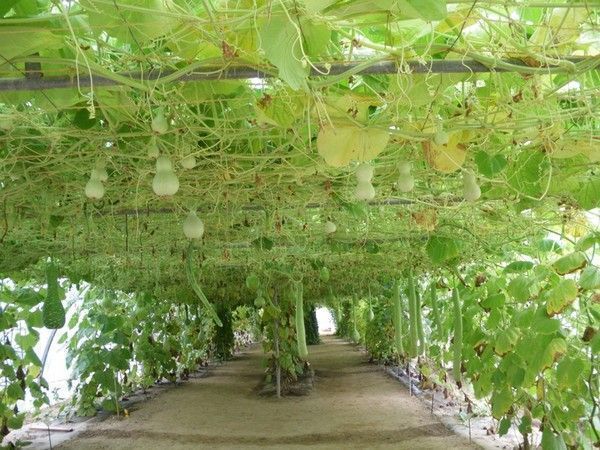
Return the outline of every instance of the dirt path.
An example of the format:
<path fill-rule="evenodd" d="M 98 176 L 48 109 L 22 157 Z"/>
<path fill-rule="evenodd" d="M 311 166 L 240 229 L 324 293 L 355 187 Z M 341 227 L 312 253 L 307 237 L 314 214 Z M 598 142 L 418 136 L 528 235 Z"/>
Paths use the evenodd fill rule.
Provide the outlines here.
<path fill-rule="evenodd" d="M 309 396 L 280 399 L 258 397 L 255 392 L 263 371 L 261 364 L 262 352 L 257 348 L 238 356 L 235 360 L 213 370 L 209 377 L 191 381 L 179 387 L 174 388 L 143 404 L 126 419 L 112 418 L 103 422 L 92 424 L 75 438 L 61 445 L 59 449 L 167 449 L 171 450 L 207 448 L 283 448 L 288 449 L 312 447 L 321 449 L 376 448 L 413 449 L 454 449 L 471 448 L 464 439 L 453 434 L 428 412 L 421 402 L 409 396 L 405 388 L 385 375 L 380 369 L 365 362 L 364 356 L 347 342 L 327 337 L 323 344 L 310 347 L 311 361 L 317 373 L 315 388 Z"/>

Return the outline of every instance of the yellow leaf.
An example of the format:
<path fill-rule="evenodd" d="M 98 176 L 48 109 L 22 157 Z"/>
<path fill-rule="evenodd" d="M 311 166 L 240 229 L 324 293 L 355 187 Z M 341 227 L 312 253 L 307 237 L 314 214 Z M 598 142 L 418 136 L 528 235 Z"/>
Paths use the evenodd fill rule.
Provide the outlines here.
<path fill-rule="evenodd" d="M 323 157 L 328 165 L 335 167 L 342 167 L 347 165 L 352 161 L 367 161 L 373 159 L 384 150 L 389 140 L 389 134 L 385 129 L 369 128 L 361 128 L 356 126 L 350 125 L 337 126 L 325 125 L 321 129 L 317 138 L 317 146 L 319 154 Z"/>
<path fill-rule="evenodd" d="M 462 132 L 454 132 L 449 135 L 448 143 L 444 145 L 437 145 L 431 141 L 423 141 L 422 145 L 426 159 L 429 165 L 436 170 L 446 173 L 451 173 L 461 168 L 465 160 L 467 153 L 465 143 L 471 133 L 464 131 Z"/>

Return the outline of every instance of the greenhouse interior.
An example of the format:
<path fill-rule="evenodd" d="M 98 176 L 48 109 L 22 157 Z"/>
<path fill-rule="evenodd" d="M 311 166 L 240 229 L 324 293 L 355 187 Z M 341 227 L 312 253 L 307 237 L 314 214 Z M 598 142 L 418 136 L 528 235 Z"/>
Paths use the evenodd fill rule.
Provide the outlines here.
<path fill-rule="evenodd" d="M 595 449 L 600 442 L 600 0 L 0 0 L 0 448 L 5 449 L 456 449 Z"/>

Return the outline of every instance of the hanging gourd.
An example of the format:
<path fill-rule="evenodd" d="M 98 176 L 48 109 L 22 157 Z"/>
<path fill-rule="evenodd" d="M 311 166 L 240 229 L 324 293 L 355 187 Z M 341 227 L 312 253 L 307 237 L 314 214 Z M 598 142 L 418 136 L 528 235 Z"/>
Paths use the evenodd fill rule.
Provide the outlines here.
<path fill-rule="evenodd" d="M 327 221 L 324 225 L 324 232 L 327 234 L 332 234 L 336 232 L 337 228 L 336 224 L 330 221 Z"/>
<path fill-rule="evenodd" d="M 371 182 L 366 182 L 362 181 L 358 183 L 358 184 L 355 190 L 355 196 L 357 200 L 366 201 L 372 200 L 375 196 L 375 190 Z"/>
<path fill-rule="evenodd" d="M 188 155 L 181 160 L 180 163 L 183 168 L 188 170 L 192 169 L 196 167 L 197 163 L 195 156 L 192 155 Z"/>
<path fill-rule="evenodd" d="M 159 157 L 160 155 L 160 151 L 159 149 L 157 140 L 155 136 L 153 136 L 149 142 L 147 148 L 147 156 L 150 158 L 154 159 Z"/>
<path fill-rule="evenodd" d="M 46 268 L 47 292 L 42 311 L 42 321 L 45 327 L 51 329 L 60 329 L 65 325 L 66 315 L 65 310 L 61 302 L 60 295 L 60 287 L 58 281 L 58 268 L 51 259 Z"/>
<path fill-rule="evenodd" d="M 371 182 L 374 174 L 374 170 L 371 164 L 367 163 L 361 163 L 357 168 L 355 173 L 357 180 L 357 185 L 355 191 L 355 196 L 357 200 L 366 201 L 372 200 L 375 196 L 375 190 Z"/>
<path fill-rule="evenodd" d="M 156 165 L 156 174 L 154 177 L 152 184 L 153 191 L 159 196 L 170 196 L 175 194 L 179 188 L 179 182 L 177 177 L 172 168 L 171 160 L 165 156 L 161 156 L 157 158 Z"/>
<path fill-rule="evenodd" d="M 151 123 L 151 127 L 154 132 L 158 134 L 163 134 L 167 132 L 169 127 L 168 121 L 165 116 L 165 112 L 163 107 L 159 107 L 156 111 Z"/>
<path fill-rule="evenodd" d="M 357 168 L 355 174 L 358 182 L 371 182 L 373 177 L 374 171 L 373 167 L 370 163 L 362 162 Z"/>
<path fill-rule="evenodd" d="M 460 385 L 461 381 L 462 349 L 463 332 L 462 321 L 462 309 L 458 291 L 455 287 L 452 292 L 452 299 L 454 315 L 454 327 L 453 350 L 453 366 L 452 371 L 455 381 Z"/>
<path fill-rule="evenodd" d="M 479 199 L 481 195 L 481 190 L 477 183 L 476 178 L 473 172 L 469 171 L 463 171 L 463 193 L 465 200 L 469 202 L 473 202 Z"/>
<path fill-rule="evenodd" d="M 400 283 L 396 281 L 393 287 L 393 313 L 394 335 L 394 340 L 396 352 L 400 356 L 404 355 L 404 350 L 402 337 L 403 319 L 402 303 L 401 294 L 401 287 Z"/>
<path fill-rule="evenodd" d="M 399 164 L 399 178 L 396 185 L 398 189 L 402 192 L 409 192 L 414 189 L 415 181 L 413 175 L 411 174 L 412 166 L 410 162 L 404 161 Z"/>
<path fill-rule="evenodd" d="M 92 180 L 94 178 L 102 182 L 106 182 L 108 179 L 108 174 L 106 169 L 106 165 L 105 161 L 102 160 L 98 160 L 94 168 L 92 170 L 91 176 Z"/>
<path fill-rule="evenodd" d="M 295 283 L 296 285 L 291 289 L 294 289 L 295 301 L 295 315 L 296 333 L 298 350 L 299 356 L 302 360 L 306 360 L 308 356 L 308 351 L 306 341 L 306 335 L 304 319 L 303 302 L 303 288 L 302 283 Z"/>
<path fill-rule="evenodd" d="M 195 210 L 191 210 L 188 214 L 183 224 L 183 231 L 185 236 L 189 239 L 202 239 L 204 232 L 204 224 L 202 220 L 198 217 Z"/>
<path fill-rule="evenodd" d="M 86 197 L 92 200 L 97 200 L 101 199 L 104 195 L 105 191 L 104 187 L 101 181 L 96 178 L 91 178 L 86 184 L 85 189 L 85 193 Z"/>
<path fill-rule="evenodd" d="M 417 303 L 415 287 L 412 271 L 408 274 L 408 295 L 409 317 L 410 320 L 409 325 L 409 336 L 410 336 L 408 352 L 410 357 L 416 357 L 418 354 L 418 330 Z"/>

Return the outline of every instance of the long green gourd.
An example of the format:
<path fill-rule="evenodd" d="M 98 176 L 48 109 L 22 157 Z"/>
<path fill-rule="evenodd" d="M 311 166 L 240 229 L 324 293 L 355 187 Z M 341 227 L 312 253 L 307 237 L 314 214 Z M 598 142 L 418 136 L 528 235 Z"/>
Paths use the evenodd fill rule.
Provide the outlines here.
<path fill-rule="evenodd" d="M 402 317 L 403 313 L 402 309 L 401 292 L 401 287 L 399 282 L 395 282 L 393 289 L 393 319 L 394 327 L 395 349 L 399 356 L 404 355 L 404 350 L 402 336 Z"/>
<path fill-rule="evenodd" d="M 222 323 L 217 314 L 214 308 L 205 295 L 197 282 L 194 274 L 193 265 L 193 259 L 194 247 L 193 242 L 191 239 L 188 249 L 187 253 L 186 270 L 186 274 L 189 282 L 193 290 L 203 304 L 205 309 L 208 314 L 212 319 L 217 326 L 222 327 Z"/>
<path fill-rule="evenodd" d="M 353 334 L 352 338 L 355 343 L 359 343 L 360 341 L 360 334 L 357 328 L 356 315 L 355 300 L 353 297 L 352 302 L 352 309 L 353 329 Z"/>
<path fill-rule="evenodd" d="M 412 271 L 408 274 L 408 293 L 409 315 L 410 320 L 409 325 L 409 337 L 410 335 L 408 352 L 410 357 L 416 357 L 418 353 L 417 345 L 418 335 L 417 326 L 416 297 L 414 282 Z"/>
<path fill-rule="evenodd" d="M 435 282 L 432 282 L 430 289 L 430 297 L 433 319 L 433 321 L 437 335 L 438 339 L 443 339 L 443 333 L 441 321 L 440 317 L 436 286 Z"/>
<path fill-rule="evenodd" d="M 452 298 L 454 313 L 454 329 L 453 352 L 453 376 L 457 384 L 461 382 L 462 347 L 463 333 L 461 304 L 458 291 L 455 287 L 452 293 Z"/>
<path fill-rule="evenodd" d="M 51 258 L 51 260 L 46 267 L 47 293 L 45 301 L 43 305 L 42 314 L 43 323 L 46 328 L 53 329 L 60 329 L 65 325 L 66 315 L 65 310 L 61 302 L 60 295 L 60 289 L 58 281 L 58 269 Z"/>
<path fill-rule="evenodd" d="M 417 332 L 419 341 L 418 352 L 421 356 L 425 351 L 425 339 L 423 327 L 422 310 L 421 296 L 417 288 L 415 288 L 415 308 L 417 324 Z"/>
<path fill-rule="evenodd" d="M 303 284 L 300 282 L 293 286 L 295 298 L 295 311 L 296 333 L 299 357 L 305 361 L 308 357 L 308 351 L 306 341 L 306 336 L 303 306 Z"/>

